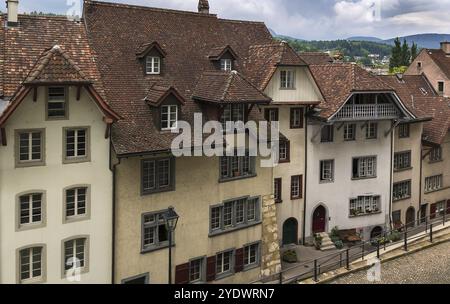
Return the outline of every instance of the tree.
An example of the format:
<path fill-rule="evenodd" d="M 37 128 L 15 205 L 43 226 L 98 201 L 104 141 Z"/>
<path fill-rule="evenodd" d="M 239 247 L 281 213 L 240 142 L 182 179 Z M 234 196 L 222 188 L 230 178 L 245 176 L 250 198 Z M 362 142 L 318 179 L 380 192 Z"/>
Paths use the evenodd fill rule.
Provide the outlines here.
<path fill-rule="evenodd" d="M 397 37 L 394 42 L 394 46 L 391 51 L 390 65 L 389 63 L 390 70 L 391 69 L 401 66 L 402 58 L 402 49 L 400 39 Z"/>
<path fill-rule="evenodd" d="M 401 50 L 401 59 L 400 66 L 409 66 L 410 62 L 411 54 L 408 43 L 407 42 L 405 38 Z"/>
<path fill-rule="evenodd" d="M 416 45 L 413 41 L 411 48 L 411 62 L 415 60 L 418 55 L 418 50 L 417 43 Z"/>

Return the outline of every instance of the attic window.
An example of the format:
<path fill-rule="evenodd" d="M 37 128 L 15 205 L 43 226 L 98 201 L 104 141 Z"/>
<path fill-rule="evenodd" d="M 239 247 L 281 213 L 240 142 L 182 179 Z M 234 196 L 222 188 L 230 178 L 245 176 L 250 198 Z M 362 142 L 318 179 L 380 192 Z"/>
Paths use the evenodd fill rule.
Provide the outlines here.
<path fill-rule="evenodd" d="M 231 71 L 232 69 L 232 59 L 221 59 L 220 62 L 221 66 L 221 70 L 224 71 Z"/>
<path fill-rule="evenodd" d="M 161 61 L 160 57 L 152 56 L 147 56 L 146 59 L 146 74 L 151 75 L 155 75 L 160 74 L 160 69 Z"/>
<path fill-rule="evenodd" d="M 444 81 L 439 81 L 438 84 L 438 93 L 443 94 L 444 92 Z"/>
<path fill-rule="evenodd" d="M 47 119 L 57 119 L 66 118 L 66 96 L 66 87 L 48 87 L 47 104 Z"/>
<path fill-rule="evenodd" d="M 168 105 L 166 106 L 162 106 L 161 109 L 161 130 L 165 131 L 166 130 L 171 130 L 177 128 L 178 112 L 178 106 L 176 105 Z"/>
<path fill-rule="evenodd" d="M 422 67 L 422 62 L 418 61 L 420 62 L 417 62 L 417 66 L 420 70 Z"/>

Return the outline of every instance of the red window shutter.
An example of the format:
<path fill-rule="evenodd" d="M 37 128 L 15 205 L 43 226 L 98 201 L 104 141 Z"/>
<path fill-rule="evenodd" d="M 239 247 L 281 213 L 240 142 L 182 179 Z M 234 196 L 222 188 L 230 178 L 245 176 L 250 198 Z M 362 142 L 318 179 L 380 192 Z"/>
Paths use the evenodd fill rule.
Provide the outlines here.
<path fill-rule="evenodd" d="M 242 248 L 238 249 L 237 249 L 235 253 L 235 271 L 236 273 L 241 272 L 244 268 L 244 249 Z"/>
<path fill-rule="evenodd" d="M 175 284 L 188 284 L 189 282 L 189 263 L 185 263 L 187 264 L 184 264 L 176 266 L 175 280 Z"/>
<path fill-rule="evenodd" d="M 432 204 L 430 207 L 430 218 L 432 219 L 436 218 L 436 216 L 437 204 Z"/>
<path fill-rule="evenodd" d="M 207 258 L 207 275 L 206 273 L 207 278 L 206 278 L 208 283 L 209 282 L 214 281 L 216 277 L 216 256 L 212 256 Z"/>
<path fill-rule="evenodd" d="M 449 214 L 450 214 L 450 200 L 447 200 L 446 213 Z"/>

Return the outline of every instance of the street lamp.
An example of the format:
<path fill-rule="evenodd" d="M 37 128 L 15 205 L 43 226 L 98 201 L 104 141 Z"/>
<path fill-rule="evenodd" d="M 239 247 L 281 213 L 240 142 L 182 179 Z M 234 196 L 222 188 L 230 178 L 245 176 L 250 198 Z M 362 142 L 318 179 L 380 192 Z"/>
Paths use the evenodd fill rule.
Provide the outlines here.
<path fill-rule="evenodd" d="M 172 284 L 172 236 L 176 228 L 179 217 L 177 213 L 175 212 L 174 207 L 170 206 L 168 209 L 163 215 L 167 231 L 168 231 L 169 247 L 169 284 Z"/>

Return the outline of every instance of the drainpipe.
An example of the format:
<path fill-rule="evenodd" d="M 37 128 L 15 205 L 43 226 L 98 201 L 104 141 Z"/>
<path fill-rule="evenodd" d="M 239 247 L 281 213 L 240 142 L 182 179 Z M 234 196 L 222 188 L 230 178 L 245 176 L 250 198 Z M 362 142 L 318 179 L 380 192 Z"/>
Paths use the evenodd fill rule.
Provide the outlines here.
<path fill-rule="evenodd" d="M 303 217 L 302 240 L 302 244 L 305 245 L 306 233 L 306 213 L 307 207 L 306 209 L 307 195 L 307 185 L 308 177 L 307 179 L 308 159 L 307 147 L 308 141 L 308 117 L 307 112 L 309 111 L 305 111 L 305 126 L 304 133 L 305 133 L 304 137 L 305 143 L 304 142 L 305 156 L 305 161 L 304 186 L 304 204 Z M 309 110 L 310 108 L 308 107 L 305 109 Z"/>
<path fill-rule="evenodd" d="M 393 168 L 394 148 L 394 140 L 395 128 L 393 128 L 393 129 L 391 133 L 390 162 L 390 178 L 389 197 L 389 215 L 388 213 L 389 219 L 389 228 L 392 229 L 392 205 L 393 201 L 392 198 L 393 178 Z M 391 127 L 394 127 L 395 122 L 391 120 Z"/>
<path fill-rule="evenodd" d="M 115 285 L 115 247 L 116 241 L 115 243 L 116 235 L 116 182 L 117 178 L 116 177 L 116 172 L 117 166 L 121 164 L 121 158 L 118 158 L 118 163 L 114 164 L 113 165 L 112 156 L 112 146 L 111 135 L 110 137 L 110 153 L 109 151 L 110 157 L 110 169 L 112 172 L 112 250 L 111 273 L 111 283 Z"/>
<path fill-rule="evenodd" d="M 423 143 L 421 139 L 420 141 L 420 152 L 419 150 L 420 156 L 420 168 L 419 187 L 419 205 L 418 212 L 419 216 L 418 217 L 419 219 L 418 224 L 420 224 L 422 219 L 421 218 L 422 199 L 422 184 L 423 164 L 423 159 L 422 155 Z M 426 211 L 425 213 L 425 218 L 426 216 Z M 422 134 L 421 137 L 422 139 Z"/>

